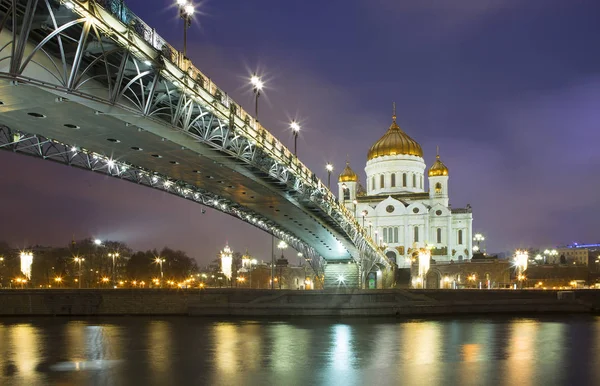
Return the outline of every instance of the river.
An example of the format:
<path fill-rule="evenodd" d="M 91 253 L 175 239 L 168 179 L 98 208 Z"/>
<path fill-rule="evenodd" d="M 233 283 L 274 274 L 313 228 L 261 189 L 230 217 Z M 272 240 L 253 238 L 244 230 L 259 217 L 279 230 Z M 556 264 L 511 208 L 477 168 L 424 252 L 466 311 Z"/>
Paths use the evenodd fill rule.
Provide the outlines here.
<path fill-rule="evenodd" d="M 0 385 L 337 385 L 600 385 L 600 317 L 584 316 L 562 316 L 538 318 L 445 318 L 410 320 L 384 319 L 339 319 L 323 318 L 279 320 L 223 320 L 179 317 L 165 318 L 130 317 L 73 319 L 63 318 L 0 318 Z"/>

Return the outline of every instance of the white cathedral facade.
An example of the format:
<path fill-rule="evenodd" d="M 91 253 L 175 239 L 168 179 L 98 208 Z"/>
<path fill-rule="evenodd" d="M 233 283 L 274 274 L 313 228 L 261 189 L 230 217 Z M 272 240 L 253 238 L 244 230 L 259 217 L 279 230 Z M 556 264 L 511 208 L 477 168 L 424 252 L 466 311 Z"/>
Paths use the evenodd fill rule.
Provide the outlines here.
<path fill-rule="evenodd" d="M 442 162 L 438 154 L 435 161 L 426 174 L 426 167 L 421 146 L 401 129 L 396 122 L 395 110 L 392 123 L 387 132 L 369 149 L 365 171 L 367 176 L 366 191 L 360 183 L 357 175 L 351 168 L 348 161 L 338 180 L 339 196 L 341 202 L 354 214 L 357 219 L 368 231 L 375 242 L 384 250 L 385 254 L 401 268 L 410 268 L 413 252 L 422 248 L 430 248 L 432 260 L 438 263 L 466 260 L 472 258 L 472 212 L 469 205 L 465 208 L 451 208 L 449 201 L 449 170 Z M 427 192 L 425 177 L 427 177 L 429 190 Z"/>

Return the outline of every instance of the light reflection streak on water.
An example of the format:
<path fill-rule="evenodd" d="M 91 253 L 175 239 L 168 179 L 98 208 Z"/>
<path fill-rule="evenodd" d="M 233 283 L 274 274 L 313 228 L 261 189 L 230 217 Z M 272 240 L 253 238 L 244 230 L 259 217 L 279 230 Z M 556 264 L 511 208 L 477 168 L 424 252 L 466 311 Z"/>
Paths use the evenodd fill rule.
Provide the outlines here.
<path fill-rule="evenodd" d="M 261 366 L 261 358 L 263 354 L 262 348 L 261 327 L 259 323 L 251 323 L 240 327 L 241 337 L 242 341 L 240 350 L 242 354 L 242 365 L 246 368 L 252 370 L 259 370 Z"/>
<path fill-rule="evenodd" d="M 149 359 L 149 370 L 153 377 L 152 378 L 159 384 L 166 384 L 169 380 L 169 374 L 171 370 L 172 352 L 172 348 L 173 340 L 171 334 L 171 325 L 165 321 L 151 321 L 148 327 L 148 336 L 147 334 L 148 344 L 147 348 Z"/>
<path fill-rule="evenodd" d="M 339 370 L 343 370 L 351 368 L 354 358 L 354 354 L 352 351 L 351 341 L 352 337 L 352 330 L 350 326 L 342 324 L 339 324 L 332 327 L 333 331 L 331 344 L 332 350 L 331 363 L 333 368 Z"/>
<path fill-rule="evenodd" d="M 512 385 L 517 384 L 521 386 L 532 385 L 534 380 L 532 379 L 534 366 L 530 364 L 538 354 L 536 345 L 539 323 L 534 320 L 524 320 L 515 322 L 511 326 L 508 347 L 508 359 L 505 364 L 506 385 Z"/>
<path fill-rule="evenodd" d="M 494 336 L 495 330 L 495 324 L 480 322 L 475 322 L 466 328 L 467 333 L 463 338 L 462 342 L 459 347 L 460 349 L 459 355 L 460 363 L 457 365 L 459 370 L 458 375 L 458 382 L 462 385 L 476 385 L 480 380 L 484 378 L 486 373 L 492 369 L 490 368 L 495 344 Z"/>
<path fill-rule="evenodd" d="M 391 325 L 384 325 L 382 326 L 375 326 L 374 337 L 373 335 L 374 342 L 374 346 L 372 355 L 370 355 L 369 368 L 380 369 L 388 368 L 394 366 L 394 362 L 396 359 L 396 354 L 397 350 L 394 331 Z"/>
<path fill-rule="evenodd" d="M 219 323 L 214 327 L 215 363 L 220 375 L 230 375 L 236 372 L 237 356 L 237 339 L 238 337 L 236 327 L 233 323 Z"/>
<path fill-rule="evenodd" d="M 436 322 L 410 322 L 405 324 L 400 325 L 399 344 L 401 354 L 398 365 L 399 370 L 398 375 L 398 379 L 403 379 L 409 384 L 422 384 L 439 379 L 441 366 L 438 363 L 443 341 L 442 340 L 440 323 Z"/>
<path fill-rule="evenodd" d="M 78 321 L 70 322 L 66 325 L 66 336 L 67 342 L 66 346 L 67 350 L 67 357 L 72 361 L 81 361 L 85 360 L 85 350 L 87 349 L 85 343 L 86 340 L 84 326 L 85 328 L 85 323 Z"/>
<path fill-rule="evenodd" d="M 296 358 L 301 355 L 305 355 L 307 354 L 298 348 L 306 348 L 308 345 L 308 337 L 306 332 L 294 326 L 287 324 L 278 324 L 271 326 L 271 334 L 273 345 L 272 359 L 273 366 L 276 371 L 290 371 L 296 368 Z"/>
<path fill-rule="evenodd" d="M 20 378 L 26 381 L 33 381 L 36 377 L 36 367 L 40 360 L 40 354 L 41 348 L 39 344 L 38 330 L 29 324 L 18 324 L 9 328 L 11 345 L 14 361 Z"/>

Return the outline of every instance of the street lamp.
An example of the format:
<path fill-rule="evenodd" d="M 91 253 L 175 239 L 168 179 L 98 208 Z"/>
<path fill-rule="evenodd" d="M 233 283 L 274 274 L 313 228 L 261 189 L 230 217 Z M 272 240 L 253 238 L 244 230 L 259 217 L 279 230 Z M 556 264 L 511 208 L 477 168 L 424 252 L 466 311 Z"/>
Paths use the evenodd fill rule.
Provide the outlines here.
<path fill-rule="evenodd" d="M 529 257 L 528 252 L 525 250 L 517 250 L 515 253 L 514 261 L 515 259 L 515 265 L 517 269 L 517 276 L 520 283 L 521 281 L 521 289 L 522 287 L 522 281 L 524 277 L 523 273 L 527 270 Z"/>
<path fill-rule="evenodd" d="M 327 163 L 326 165 L 326 169 L 328 173 L 328 189 L 330 189 L 331 176 L 331 172 L 332 172 L 334 168 L 332 164 L 331 163 Z"/>
<path fill-rule="evenodd" d="M 367 212 L 368 211 L 365 210 L 361 211 L 362 221 L 362 226 L 364 229 L 365 225 L 365 218 L 367 214 Z"/>
<path fill-rule="evenodd" d="M 557 250 L 553 249 L 554 250 L 549 251 L 549 255 L 553 257 L 553 261 L 556 261 L 556 257 L 558 254 Z"/>
<path fill-rule="evenodd" d="M 160 257 L 156 257 L 154 261 L 155 261 L 155 263 L 159 264 L 160 268 L 160 273 L 161 281 L 160 286 L 162 289 L 162 284 L 164 276 L 163 273 L 163 264 L 165 261 L 165 259 Z"/>
<path fill-rule="evenodd" d="M 357 215 L 357 206 L 358 202 L 355 198 L 353 201 L 354 209 L 354 216 L 356 219 Z"/>
<path fill-rule="evenodd" d="M 81 289 L 82 275 L 82 264 L 85 259 L 81 257 L 75 257 L 74 260 L 77 264 L 78 263 L 79 268 L 78 279 L 78 285 L 79 289 Z"/>
<path fill-rule="evenodd" d="M 184 20 L 184 37 L 183 54 L 184 58 L 187 58 L 187 30 L 191 25 L 191 21 L 195 10 L 193 5 L 191 1 L 187 0 L 177 0 L 177 4 L 179 9 L 180 18 Z"/>
<path fill-rule="evenodd" d="M 99 239 L 95 239 L 94 242 L 95 245 L 100 246 L 102 243 L 103 242 Z"/>
<path fill-rule="evenodd" d="M 284 259 L 284 255 L 283 251 L 288 247 L 287 243 L 285 241 L 281 240 L 278 244 L 277 248 L 281 250 L 281 259 Z M 273 266 L 271 272 L 272 272 L 271 283 L 271 289 L 274 289 L 274 280 L 278 279 L 274 279 L 274 271 Z M 280 267 L 279 278 L 279 289 L 281 289 L 281 269 Z"/>
<path fill-rule="evenodd" d="M 116 271 L 115 258 L 117 258 L 119 257 L 119 253 L 117 252 L 115 253 L 108 253 L 108 257 L 111 257 L 112 259 L 112 281 L 115 286 L 116 286 Z"/>
<path fill-rule="evenodd" d="M 476 250 L 474 246 L 473 249 L 475 251 L 480 251 L 481 249 L 480 243 L 485 240 L 485 237 L 480 233 L 476 233 L 474 236 L 473 240 L 477 242 L 477 248 Z"/>
<path fill-rule="evenodd" d="M 294 137 L 294 154 L 297 158 L 297 142 L 298 134 L 300 130 L 300 126 L 295 120 L 291 122 L 290 127 L 292 130 Z"/>
<path fill-rule="evenodd" d="M 260 94 L 261 91 L 264 85 L 260 77 L 259 77 L 255 74 L 254 73 L 250 80 L 253 87 L 253 91 L 255 95 L 255 118 L 257 122 L 258 120 L 258 101 Z"/>

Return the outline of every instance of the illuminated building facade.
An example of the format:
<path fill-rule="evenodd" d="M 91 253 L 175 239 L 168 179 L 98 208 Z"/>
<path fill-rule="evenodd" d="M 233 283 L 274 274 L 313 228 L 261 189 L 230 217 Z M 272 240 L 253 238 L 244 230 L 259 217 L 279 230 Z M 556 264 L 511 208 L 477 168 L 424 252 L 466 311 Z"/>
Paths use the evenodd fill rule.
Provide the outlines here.
<path fill-rule="evenodd" d="M 438 154 L 435 161 L 427 172 L 421 146 L 400 128 L 396 121 L 395 107 L 392 122 L 387 132 L 369 149 L 365 170 L 367 178 L 365 188 L 360 184 L 358 175 L 353 171 L 348 163 L 338 179 L 340 201 L 353 213 L 357 219 L 369 232 L 371 236 L 384 250 L 386 255 L 401 268 L 410 268 L 413 253 L 422 248 L 430 247 L 432 258 L 436 263 L 466 260 L 472 258 L 472 211 L 469 205 L 465 208 L 451 208 L 449 201 L 449 171 Z"/>

